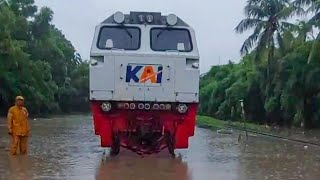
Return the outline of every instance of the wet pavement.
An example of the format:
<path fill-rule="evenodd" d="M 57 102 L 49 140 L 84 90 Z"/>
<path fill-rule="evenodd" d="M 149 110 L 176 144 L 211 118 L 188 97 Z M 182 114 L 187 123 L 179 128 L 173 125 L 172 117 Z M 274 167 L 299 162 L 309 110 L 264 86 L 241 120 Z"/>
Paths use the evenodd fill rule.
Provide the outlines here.
<path fill-rule="evenodd" d="M 28 156 L 21 156 L 13 157 L 9 155 L 8 145 L 9 141 L 4 118 L 0 120 L 0 179 L 20 179 L 24 180 L 35 179 L 69 179 L 128 180 L 243 180 L 272 180 L 276 179 L 291 180 L 299 179 L 308 180 L 320 180 L 320 147 L 295 143 L 272 138 L 252 135 L 246 142 L 243 138 L 238 142 L 239 131 L 232 134 L 218 134 L 217 132 L 198 128 L 196 130 L 196 136 L 192 138 L 189 149 L 176 151 L 178 158 L 172 159 L 166 151 L 156 155 L 142 157 L 123 149 L 120 156 L 111 158 L 106 151 L 99 146 L 99 138 L 94 135 L 91 116 L 64 116 L 48 119 L 38 119 L 32 122 L 32 136 L 30 140 L 30 151 Z"/>

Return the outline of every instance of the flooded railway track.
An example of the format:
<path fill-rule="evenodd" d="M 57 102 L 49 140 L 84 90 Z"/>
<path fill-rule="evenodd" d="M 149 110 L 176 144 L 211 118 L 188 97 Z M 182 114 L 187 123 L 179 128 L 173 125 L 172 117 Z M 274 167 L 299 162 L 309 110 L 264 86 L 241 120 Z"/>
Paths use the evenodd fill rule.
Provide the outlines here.
<path fill-rule="evenodd" d="M 100 147 L 98 138 L 94 136 L 91 116 L 66 116 L 49 119 L 40 119 L 32 122 L 32 135 L 30 143 L 30 152 L 28 156 L 10 157 L 8 150 L 9 137 L 6 132 L 5 119 L 0 119 L 0 179 L 75 179 L 140 180 L 146 179 L 191 180 L 223 180 L 274 179 L 292 179 L 317 180 L 320 176 L 320 147 L 310 146 L 305 150 L 303 144 L 290 142 L 262 136 L 250 136 L 247 142 L 238 142 L 238 132 L 231 134 L 220 134 L 216 132 L 200 128 L 196 128 L 196 136 L 191 139 L 190 148 L 182 151 L 176 151 L 177 156 L 174 160 L 166 150 L 156 155 L 141 157 L 127 150 L 122 150 L 121 155 L 117 157 L 110 157 L 107 151 Z"/>

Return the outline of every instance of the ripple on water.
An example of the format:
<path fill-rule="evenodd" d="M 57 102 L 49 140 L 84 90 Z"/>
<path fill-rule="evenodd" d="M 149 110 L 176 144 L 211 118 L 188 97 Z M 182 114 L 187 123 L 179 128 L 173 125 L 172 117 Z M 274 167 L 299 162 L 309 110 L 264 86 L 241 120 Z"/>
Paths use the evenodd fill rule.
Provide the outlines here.
<path fill-rule="evenodd" d="M 177 159 L 171 159 L 166 151 L 157 155 L 149 156 L 143 158 L 123 149 L 121 155 L 115 158 L 108 156 L 108 149 L 103 156 L 104 149 L 100 147 L 100 138 L 94 135 L 91 117 L 85 116 L 60 116 L 49 119 L 38 119 L 32 122 L 32 137 L 30 141 L 30 153 L 28 158 L 10 158 L 8 150 L 3 149 L 10 142 L 3 122 L 0 126 L 0 179 L 7 179 L 16 171 L 15 178 L 44 179 L 118 179 L 122 180 L 133 179 L 148 179 L 156 180 L 160 179 L 173 180 L 200 180 L 223 179 L 229 180 L 268 179 L 295 179 L 318 180 L 320 176 L 320 148 L 311 146 L 304 150 L 305 145 L 258 136 L 250 136 L 247 141 L 238 142 L 238 132 L 228 135 L 220 134 L 209 130 L 196 128 L 196 136 L 190 139 L 190 148 L 186 150 L 176 150 L 179 155 Z"/>

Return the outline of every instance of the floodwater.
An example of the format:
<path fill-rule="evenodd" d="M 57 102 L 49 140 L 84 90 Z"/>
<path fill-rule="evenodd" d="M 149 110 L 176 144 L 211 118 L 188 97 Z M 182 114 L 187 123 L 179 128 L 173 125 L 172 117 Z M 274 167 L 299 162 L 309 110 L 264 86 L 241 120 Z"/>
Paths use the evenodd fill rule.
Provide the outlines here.
<path fill-rule="evenodd" d="M 110 158 L 107 151 L 99 147 L 99 138 L 94 135 L 91 116 L 76 116 L 63 116 L 50 119 L 38 119 L 32 121 L 32 136 L 30 140 L 30 151 L 28 156 L 21 156 L 13 157 L 9 155 L 8 145 L 9 141 L 4 119 L 0 119 L 0 179 L 19 179 L 23 180 L 36 179 L 69 179 L 128 180 L 251 180 L 272 180 L 276 179 L 291 180 L 299 179 L 308 180 L 320 180 L 320 147 L 295 143 L 266 137 L 251 135 L 245 140 L 238 141 L 239 131 L 232 134 L 218 134 L 217 132 L 198 128 L 196 130 L 196 136 L 192 138 L 189 149 L 176 151 L 179 156 L 173 160 L 166 151 L 156 155 L 142 157 L 123 149 L 119 157 Z"/>

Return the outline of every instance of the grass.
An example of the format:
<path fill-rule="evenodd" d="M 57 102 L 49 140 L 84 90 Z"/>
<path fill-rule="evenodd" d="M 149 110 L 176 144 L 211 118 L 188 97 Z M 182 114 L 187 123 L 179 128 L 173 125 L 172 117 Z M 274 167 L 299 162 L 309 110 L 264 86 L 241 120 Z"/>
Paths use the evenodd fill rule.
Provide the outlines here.
<path fill-rule="evenodd" d="M 203 116 L 198 116 L 197 119 L 197 125 L 200 127 L 214 129 L 221 129 L 229 127 L 232 127 L 238 129 L 244 129 L 244 123 L 242 122 L 231 122 L 219 120 L 211 117 Z M 246 129 L 255 131 L 264 132 L 270 132 L 270 129 L 264 126 L 251 123 L 246 122 Z"/>
<path fill-rule="evenodd" d="M 220 129 L 225 127 L 227 123 L 228 122 L 220 120 L 205 116 L 198 116 L 197 119 L 197 125 L 200 127 L 209 128 Z"/>
<path fill-rule="evenodd" d="M 305 131 L 301 129 L 297 131 L 297 129 L 292 132 L 291 129 L 283 129 L 279 131 L 279 129 L 274 129 L 270 127 L 263 125 L 258 125 L 253 123 L 247 122 L 246 125 L 246 129 L 250 132 L 263 135 L 286 140 L 290 140 L 291 141 L 300 143 L 313 145 L 320 146 L 317 136 L 317 135 L 313 136 L 313 139 L 309 138 L 304 135 L 300 136 L 303 132 L 303 135 Z M 218 128 L 222 132 L 228 128 L 236 129 L 240 130 L 244 130 L 244 123 L 242 122 L 232 122 L 219 120 L 211 117 L 203 116 L 198 116 L 197 119 L 197 124 L 199 127 L 206 128 L 214 130 L 218 130 Z"/>

